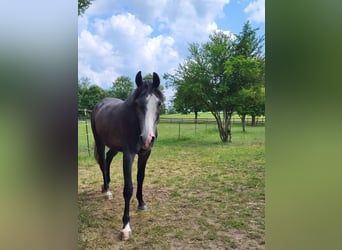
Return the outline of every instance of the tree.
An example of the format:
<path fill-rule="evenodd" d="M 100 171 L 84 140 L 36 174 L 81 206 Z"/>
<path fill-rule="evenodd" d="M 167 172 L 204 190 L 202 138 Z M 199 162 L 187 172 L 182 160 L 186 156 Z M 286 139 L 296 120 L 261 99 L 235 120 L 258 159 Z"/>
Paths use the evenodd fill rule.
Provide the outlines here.
<path fill-rule="evenodd" d="M 199 86 L 196 82 L 189 82 L 193 80 L 191 77 L 186 77 L 186 75 L 182 75 L 182 71 L 178 71 L 175 76 L 167 73 L 163 76 L 171 85 L 176 86 L 177 90 L 173 102 L 174 109 L 178 112 L 185 114 L 191 112 L 195 112 L 195 123 L 197 123 L 198 113 L 200 111 L 204 111 L 205 109 L 204 105 L 201 99 L 200 93 Z M 181 65 L 179 66 L 184 72 L 191 69 L 188 68 L 192 67 L 190 62 L 187 62 L 186 65 L 187 68 L 185 68 Z"/>
<path fill-rule="evenodd" d="M 81 78 L 78 83 L 78 108 L 84 110 L 82 109 L 92 110 L 97 102 L 104 98 L 106 96 L 106 92 L 100 87 L 96 85 L 91 85 L 90 79 L 88 78 Z"/>
<path fill-rule="evenodd" d="M 172 85 L 176 88 L 175 103 L 180 102 L 183 108 L 191 107 L 195 104 L 194 100 L 200 104 L 200 107 L 210 111 L 216 119 L 220 137 L 223 142 L 231 142 L 231 118 L 234 111 L 236 111 L 242 99 L 241 94 L 242 89 L 247 89 L 261 82 L 262 70 L 262 60 L 260 60 L 260 51 L 262 39 L 256 38 L 255 31 L 251 29 L 249 22 L 244 25 L 243 31 L 235 38 L 223 32 L 214 32 L 209 37 L 209 41 L 203 44 L 190 43 L 189 50 L 190 54 L 184 63 L 179 65 L 173 74 L 166 74 L 164 78 Z"/>
<path fill-rule="evenodd" d="M 133 91 L 133 83 L 129 77 L 125 76 L 119 76 L 113 83 L 113 85 L 111 89 L 112 90 L 111 95 L 112 93 L 113 97 L 118 98 L 122 100 L 126 100 L 131 92 Z"/>
<path fill-rule="evenodd" d="M 91 83 L 90 84 L 90 79 L 85 77 L 82 77 L 82 78 L 78 80 L 78 108 L 81 109 L 87 108 L 85 104 L 85 99 L 86 93 L 88 90 Z"/>
<path fill-rule="evenodd" d="M 243 56 L 247 58 L 252 58 L 256 59 L 260 57 L 262 53 L 261 54 L 261 49 L 263 44 L 264 38 L 264 36 L 260 37 L 256 37 L 256 31 L 259 29 L 252 29 L 251 25 L 249 21 L 248 21 L 244 24 L 242 32 L 239 33 L 241 34 L 236 35 L 237 39 L 236 38 L 235 52 L 238 56 L 239 55 Z"/>
<path fill-rule="evenodd" d="M 201 101 L 201 100 L 197 98 L 197 92 L 193 89 L 195 86 L 195 84 L 187 84 L 187 83 L 183 81 L 178 86 L 177 92 L 175 97 L 174 100 L 174 107 L 176 111 L 184 114 L 187 114 L 191 112 L 194 112 L 195 116 L 195 123 L 197 123 L 198 113 L 200 111 L 205 111 L 204 106 Z"/>
<path fill-rule="evenodd" d="M 245 132 L 245 118 L 247 114 L 252 116 L 252 126 L 254 126 L 256 116 L 264 113 L 265 98 L 264 79 L 264 69 L 265 61 L 261 54 L 261 48 L 263 40 L 263 37 L 260 38 L 256 37 L 256 33 L 257 29 L 252 29 L 249 21 L 244 24 L 242 32 L 237 37 L 234 48 L 234 55 L 232 59 L 226 63 L 226 73 L 230 75 L 233 82 L 241 88 L 237 96 L 237 105 L 236 109 L 241 118 L 243 130 Z"/>
<path fill-rule="evenodd" d="M 242 127 L 244 133 L 245 131 L 246 119 L 246 115 L 251 115 L 252 117 L 252 126 L 256 125 L 255 124 L 255 117 L 260 115 L 264 115 L 265 111 L 265 88 L 262 86 L 255 86 L 253 87 L 248 89 L 244 88 L 239 91 L 239 104 L 236 109 L 236 110 L 239 115 L 241 119 Z"/>
<path fill-rule="evenodd" d="M 84 92 L 79 104 L 79 108 L 82 109 L 92 110 L 97 103 L 106 96 L 105 91 L 100 87 L 96 85 L 92 85 Z"/>
<path fill-rule="evenodd" d="M 84 14 L 85 10 L 89 7 L 94 0 L 78 0 L 78 15 L 80 15 Z"/>
<path fill-rule="evenodd" d="M 170 83 L 176 87 L 176 97 L 183 101 L 185 106 L 188 105 L 192 107 L 199 103 L 199 107 L 203 109 L 208 110 L 212 113 L 216 120 L 218 127 L 220 138 L 224 142 L 230 141 L 230 120 L 233 112 L 233 108 L 230 104 L 230 98 L 227 94 L 229 82 L 225 73 L 225 62 L 232 57 L 233 38 L 222 32 L 214 32 L 209 38 L 208 42 L 200 45 L 196 43 L 190 44 L 189 49 L 190 54 L 185 63 L 180 65 L 173 75 L 167 75 Z M 194 98 L 189 97 L 192 95 Z"/>

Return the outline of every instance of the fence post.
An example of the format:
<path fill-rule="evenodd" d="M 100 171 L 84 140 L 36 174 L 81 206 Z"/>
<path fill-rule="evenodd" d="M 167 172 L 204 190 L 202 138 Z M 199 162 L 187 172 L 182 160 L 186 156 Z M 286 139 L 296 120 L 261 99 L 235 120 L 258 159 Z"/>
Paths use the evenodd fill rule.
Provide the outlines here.
<path fill-rule="evenodd" d="M 178 139 L 180 139 L 180 125 L 181 123 L 179 119 L 179 126 L 178 135 Z"/>
<path fill-rule="evenodd" d="M 86 133 L 87 144 L 88 152 L 89 157 L 90 155 L 90 151 L 89 140 L 88 133 L 87 118 L 87 109 L 84 109 L 85 119 Z"/>
<path fill-rule="evenodd" d="M 195 122 L 195 135 L 196 137 L 197 124 L 197 122 Z"/>

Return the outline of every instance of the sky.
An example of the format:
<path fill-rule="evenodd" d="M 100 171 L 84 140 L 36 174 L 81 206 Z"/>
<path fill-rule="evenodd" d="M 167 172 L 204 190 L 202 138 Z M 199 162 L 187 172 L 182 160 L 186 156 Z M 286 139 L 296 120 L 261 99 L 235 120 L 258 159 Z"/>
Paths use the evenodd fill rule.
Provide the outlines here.
<path fill-rule="evenodd" d="M 265 35 L 265 0 L 144 0 L 94 0 L 92 4 L 83 15 L 78 17 L 78 78 L 86 77 L 90 79 L 91 84 L 97 85 L 104 89 L 109 89 L 114 81 L 120 76 L 128 76 L 134 81 L 136 73 L 141 70 L 143 75 L 154 72 L 158 73 L 161 79 L 161 84 L 165 84 L 162 78 L 164 73 L 172 73 L 184 60 L 188 55 L 188 45 L 193 42 L 202 43 L 206 42 L 210 34 L 216 30 L 236 34 L 240 33 L 245 22 L 250 21 L 252 28 L 258 28 L 257 36 Z M 174 93 L 173 89 L 165 89 L 166 102 L 169 103 Z"/>

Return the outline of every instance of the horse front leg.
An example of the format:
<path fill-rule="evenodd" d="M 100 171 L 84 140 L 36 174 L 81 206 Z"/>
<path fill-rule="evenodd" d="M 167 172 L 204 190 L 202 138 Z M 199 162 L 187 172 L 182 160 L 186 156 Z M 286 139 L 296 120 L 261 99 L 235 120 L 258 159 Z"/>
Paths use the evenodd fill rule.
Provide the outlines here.
<path fill-rule="evenodd" d="M 131 234 L 131 230 L 129 222 L 130 222 L 130 218 L 129 214 L 130 208 L 130 201 L 133 193 L 132 174 L 132 165 L 134 158 L 134 154 L 124 152 L 123 157 L 123 167 L 124 181 L 124 185 L 123 194 L 125 202 L 124 212 L 122 220 L 123 222 L 123 227 L 121 231 L 121 240 L 127 240 L 130 238 Z"/>
<path fill-rule="evenodd" d="M 151 152 L 151 150 L 149 150 L 149 151 L 143 154 L 140 154 L 138 160 L 138 164 L 137 183 L 137 190 L 136 197 L 138 201 L 139 204 L 138 207 L 139 210 L 147 210 L 147 206 L 143 199 L 143 192 L 142 192 L 145 173 L 146 164 Z"/>

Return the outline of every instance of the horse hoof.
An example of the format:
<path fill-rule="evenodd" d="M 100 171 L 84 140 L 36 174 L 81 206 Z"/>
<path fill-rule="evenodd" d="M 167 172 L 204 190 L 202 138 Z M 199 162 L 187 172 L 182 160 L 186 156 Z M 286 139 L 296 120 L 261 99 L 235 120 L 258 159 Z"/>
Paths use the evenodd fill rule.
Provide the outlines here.
<path fill-rule="evenodd" d="M 105 192 L 105 198 L 108 200 L 112 200 L 113 198 L 112 192 L 108 190 L 109 191 Z"/>
<path fill-rule="evenodd" d="M 147 205 L 145 204 L 140 204 L 142 205 L 138 205 L 138 209 L 144 211 L 148 210 L 147 209 Z"/>
<path fill-rule="evenodd" d="M 131 229 L 129 225 L 130 224 L 127 224 L 124 229 L 121 230 L 120 234 L 120 238 L 123 242 L 124 241 L 128 240 L 131 236 Z"/>
<path fill-rule="evenodd" d="M 102 194 L 103 192 L 104 194 L 105 199 L 109 200 L 113 199 L 113 196 L 111 191 L 109 190 L 106 191 L 104 188 L 103 184 L 101 187 Z"/>
<path fill-rule="evenodd" d="M 131 232 L 122 232 L 121 230 L 121 234 L 120 237 L 122 241 L 126 241 L 130 239 L 129 238 L 131 237 Z"/>

